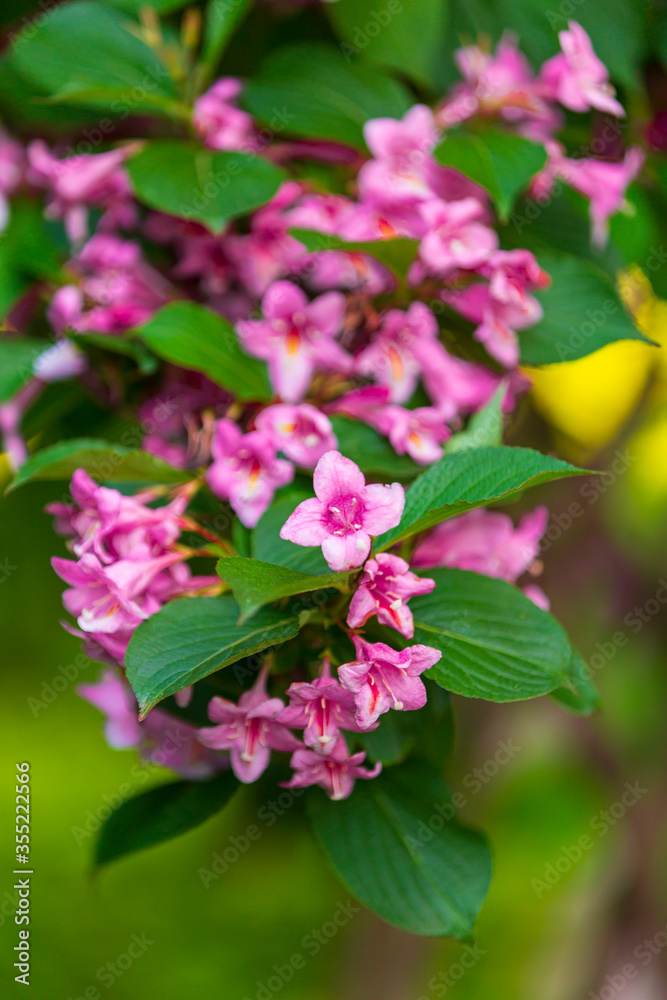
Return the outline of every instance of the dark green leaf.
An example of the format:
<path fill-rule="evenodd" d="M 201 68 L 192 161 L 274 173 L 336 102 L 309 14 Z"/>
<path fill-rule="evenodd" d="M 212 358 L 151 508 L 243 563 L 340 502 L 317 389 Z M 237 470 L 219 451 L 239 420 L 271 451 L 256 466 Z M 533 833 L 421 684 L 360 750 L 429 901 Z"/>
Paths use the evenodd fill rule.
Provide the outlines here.
<path fill-rule="evenodd" d="M 444 457 L 416 479 L 407 490 L 404 510 L 400 525 L 376 539 L 375 551 L 385 549 L 402 539 L 470 509 L 511 498 L 528 488 L 545 482 L 587 472 L 558 459 L 548 457 L 530 449 L 502 446 L 466 449 Z"/>
<path fill-rule="evenodd" d="M 228 557 L 220 560 L 217 565 L 217 573 L 231 588 L 241 610 L 240 624 L 250 618 L 263 606 L 283 598 L 307 592 L 335 587 L 340 588 L 346 585 L 348 574 L 329 573 L 328 575 L 317 576 L 301 573 L 283 566 L 268 563 L 250 558 Z"/>
<path fill-rule="evenodd" d="M 472 933 L 477 915 L 488 889 L 491 873 L 491 860 L 484 836 L 458 824 L 446 785 L 438 773 L 422 765 L 405 765 L 388 770 L 374 780 L 357 782 L 353 794 L 344 801 L 332 802 L 318 789 L 312 790 L 307 803 L 309 820 L 316 838 L 343 883 L 362 903 L 389 923 L 415 934 L 468 938 Z"/>
<path fill-rule="evenodd" d="M 465 571 L 445 568 L 428 570 L 429 577 L 436 580 L 436 589 L 430 594 L 413 598 L 410 605 L 415 621 L 414 641 L 439 649 L 444 656 L 427 674 L 444 688 L 454 693 L 499 702 L 520 700 L 547 694 L 567 681 L 571 652 L 567 636 L 552 616 L 538 608 L 517 587 L 500 580 Z"/>
<path fill-rule="evenodd" d="M 27 289 L 38 279 L 59 280 L 61 262 L 58 248 L 49 231 L 43 216 L 43 207 L 38 201 L 18 199 L 11 202 L 7 227 L 0 236 L 0 317 L 4 317 Z M 50 346 L 45 341 L 43 348 Z"/>
<path fill-rule="evenodd" d="M 375 478 L 383 478 L 387 481 L 413 479 L 420 471 L 420 467 L 408 455 L 398 456 L 389 442 L 370 426 L 359 421 L 342 415 L 334 415 L 330 419 L 338 441 L 338 447 L 342 454 L 354 461 L 366 475 Z"/>
<path fill-rule="evenodd" d="M 101 830 L 96 844 L 94 860 L 96 866 L 101 866 L 117 860 L 127 855 L 176 837 L 201 824 L 225 806 L 238 787 L 238 782 L 229 771 L 220 774 L 210 780 L 201 782 L 181 781 L 160 785 L 125 801 L 111 813 Z M 174 720 L 174 729 L 178 732 L 179 722 Z"/>
<path fill-rule="evenodd" d="M 448 0 L 412 0 L 408 3 L 392 0 L 381 6 L 373 0 L 338 0 L 326 8 L 339 35 L 344 42 L 341 47 L 347 59 L 368 58 L 378 63 L 403 72 L 420 83 L 435 85 L 435 71 L 442 54 L 448 11 Z"/>
<path fill-rule="evenodd" d="M 506 218 L 518 193 L 525 188 L 532 177 L 541 170 L 546 162 L 546 152 L 541 144 L 534 143 L 512 132 L 489 130 L 480 135 L 459 131 L 447 134 L 444 140 L 434 151 L 434 156 L 441 164 L 455 168 L 487 190 L 496 203 L 500 216 Z"/>
<path fill-rule="evenodd" d="M 76 469 L 83 468 L 98 481 L 111 484 L 132 483 L 149 483 L 172 484 L 187 481 L 192 478 L 192 472 L 176 469 L 146 451 L 132 449 L 96 439 L 70 439 L 45 448 L 30 457 L 20 468 L 7 490 L 7 493 L 29 482 L 39 480 L 69 480 Z"/>
<path fill-rule="evenodd" d="M 552 697 L 561 704 L 577 714 L 588 716 L 600 708 L 600 696 L 591 679 L 589 669 L 583 658 L 577 651 L 573 649 L 567 685 L 552 692 Z"/>
<path fill-rule="evenodd" d="M 0 334 L 0 403 L 7 401 L 33 377 L 33 366 L 36 358 L 51 345 L 48 341 L 41 340 L 24 337 L 17 337 Z"/>
<path fill-rule="evenodd" d="M 260 121 L 276 132 L 285 132 L 308 137 L 337 141 L 364 150 L 363 125 L 370 119 L 385 116 L 400 118 L 410 108 L 411 98 L 402 86 L 375 66 L 347 62 L 343 55 L 330 46 L 312 42 L 281 49 L 264 63 L 257 77 L 250 81 L 244 90 L 243 99 L 248 110 Z"/>
<path fill-rule="evenodd" d="M 638 340 L 651 343 L 634 325 L 613 284 L 606 274 L 589 261 L 561 254 L 544 253 L 539 255 L 540 264 L 552 278 L 551 288 L 535 293 L 544 310 L 543 319 L 534 326 L 519 333 L 522 363 L 530 365 L 540 365 L 574 360 L 588 355 L 611 343 L 621 340 Z"/>
<path fill-rule="evenodd" d="M 238 625 L 240 610 L 233 598 L 225 597 L 187 598 L 170 602 L 140 625 L 134 633 L 126 655 L 126 674 L 136 696 L 143 717 L 161 700 L 219 669 L 271 646 L 294 637 L 299 631 L 299 618 L 289 613 L 264 609 L 258 612 L 250 624 Z"/>
<path fill-rule="evenodd" d="M 241 400 L 270 400 L 272 395 L 265 363 L 247 355 L 242 349 L 232 325 L 225 319 L 202 305 L 188 301 L 179 301 L 166 304 L 144 325 L 135 331 L 160 358 L 185 368 L 203 373 L 216 383 L 232 392 Z"/>
<path fill-rule="evenodd" d="M 233 3 L 225 3 L 220 0 L 208 0 L 205 13 L 204 24 L 204 38 L 202 52 L 202 61 L 207 68 L 209 77 L 212 75 L 233 33 L 241 19 L 248 13 L 251 5 L 249 0 L 237 0 Z"/>
<path fill-rule="evenodd" d="M 156 140 L 146 145 L 137 155 L 127 161 L 127 168 L 136 196 L 151 207 L 181 218 L 197 220 L 214 233 L 220 233 L 230 219 L 250 212 L 268 202 L 274 195 L 285 176 L 281 169 L 259 156 L 238 152 L 214 152 L 194 143 L 175 140 Z"/>

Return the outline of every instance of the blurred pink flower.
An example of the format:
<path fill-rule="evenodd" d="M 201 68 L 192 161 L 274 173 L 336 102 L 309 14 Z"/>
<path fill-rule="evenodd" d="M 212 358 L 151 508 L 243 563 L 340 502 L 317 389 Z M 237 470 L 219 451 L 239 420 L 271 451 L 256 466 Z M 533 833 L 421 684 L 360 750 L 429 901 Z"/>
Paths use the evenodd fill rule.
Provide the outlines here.
<path fill-rule="evenodd" d="M 421 213 L 428 229 L 421 241 L 419 252 L 421 258 L 432 272 L 442 276 L 457 268 L 473 269 L 488 261 L 499 244 L 496 232 L 481 221 L 486 215 L 485 206 L 475 198 L 465 198 L 459 201 L 443 202 L 435 199 L 425 202 L 421 208 Z"/>
<path fill-rule="evenodd" d="M 193 124 L 199 136 L 207 147 L 214 150 L 238 150 L 248 152 L 257 152 L 261 147 L 252 117 L 236 105 L 236 101 L 241 92 L 242 86 L 241 81 L 232 77 L 226 77 L 216 81 L 210 88 L 194 102 Z"/>
<path fill-rule="evenodd" d="M 275 447 L 298 465 L 308 468 L 314 467 L 323 454 L 337 447 L 337 441 L 330 420 L 318 408 L 306 403 L 297 405 L 277 404 L 266 408 L 260 413 L 255 422 L 257 430 L 271 439 Z"/>
<path fill-rule="evenodd" d="M 582 112 L 592 108 L 620 117 L 624 116 L 624 109 L 614 96 L 615 92 L 610 83 L 607 69 L 595 54 L 588 33 L 576 22 L 570 20 L 568 30 L 560 31 L 559 36 L 562 52 L 548 60 L 542 67 L 539 80 L 543 95 L 549 99 L 554 100 L 573 111 Z"/>

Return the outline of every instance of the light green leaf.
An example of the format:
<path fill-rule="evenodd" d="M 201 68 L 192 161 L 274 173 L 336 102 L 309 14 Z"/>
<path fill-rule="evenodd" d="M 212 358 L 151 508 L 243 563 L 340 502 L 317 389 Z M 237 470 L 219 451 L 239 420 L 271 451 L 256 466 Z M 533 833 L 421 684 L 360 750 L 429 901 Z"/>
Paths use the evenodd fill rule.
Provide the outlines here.
<path fill-rule="evenodd" d="M 38 480 L 69 480 L 76 469 L 83 468 L 94 478 L 100 482 L 113 484 L 132 483 L 146 483 L 173 484 L 187 481 L 193 478 L 192 471 L 176 469 L 146 451 L 132 449 L 97 439 L 69 439 L 45 448 L 31 456 L 20 468 L 7 489 L 10 492 L 26 483 Z"/>
<path fill-rule="evenodd" d="M 149 143 L 137 154 L 127 161 L 126 165 L 136 196 L 148 206 L 181 218 L 197 220 L 214 233 L 221 233 L 229 219 L 246 214 L 263 205 L 273 197 L 285 177 L 284 172 L 265 159 L 248 153 L 211 151 L 195 143 L 175 140 L 156 140 Z"/>
<path fill-rule="evenodd" d="M 225 319 L 204 306 L 190 301 L 179 301 L 166 304 L 142 326 L 134 332 L 162 359 L 190 370 L 201 372 L 219 385 L 234 393 L 241 400 L 271 400 L 272 393 L 265 364 L 245 353 L 242 349 L 232 325 Z"/>
<path fill-rule="evenodd" d="M 94 864 L 99 867 L 138 851 L 174 838 L 201 824 L 225 806 L 240 785 L 229 770 L 207 781 L 180 781 L 163 784 L 124 801 L 106 820 L 101 830 L 95 847 Z M 172 726 L 175 737 L 185 727 L 175 718 Z"/>
<path fill-rule="evenodd" d="M 309 42 L 280 49 L 263 64 L 258 75 L 245 86 L 242 99 L 249 111 L 260 121 L 276 132 L 336 141 L 364 150 L 363 126 L 369 119 L 386 116 L 401 118 L 413 102 L 408 93 L 400 84 L 375 66 L 349 62 L 336 49 L 324 44 Z"/>
<path fill-rule="evenodd" d="M 228 557 L 219 560 L 217 566 L 218 575 L 232 590 L 241 610 L 241 616 L 239 620 L 241 624 L 253 616 L 262 606 L 286 597 L 327 588 L 344 588 L 348 579 L 348 574 L 331 573 L 327 575 L 315 576 L 295 571 L 286 567 L 263 562 L 252 558 Z M 294 614 L 294 603 L 290 607 L 290 611 Z"/>
<path fill-rule="evenodd" d="M 401 237 L 362 241 L 347 241 L 335 236 L 301 228 L 290 230 L 291 234 L 306 246 L 308 252 L 342 251 L 350 254 L 371 256 L 386 267 L 398 278 L 404 279 L 410 266 L 415 259 L 419 245 L 417 240 Z"/>
<path fill-rule="evenodd" d="M 470 448 L 497 446 L 502 444 L 503 424 L 503 415 L 502 408 L 507 389 L 507 385 L 503 382 L 487 405 L 471 416 L 465 430 L 454 435 L 445 443 L 445 455 Z"/>
<path fill-rule="evenodd" d="M 376 539 L 375 550 L 384 550 L 402 539 L 473 508 L 510 499 L 529 487 L 568 476 L 586 474 L 586 470 L 579 469 L 563 461 L 543 455 L 530 449 L 504 446 L 467 449 L 445 456 L 415 480 L 407 490 L 404 510 L 400 525 Z"/>
<path fill-rule="evenodd" d="M 204 598 L 186 598 L 170 602 L 139 626 L 132 637 L 126 656 L 126 675 L 134 691 L 143 717 L 161 700 L 221 668 L 295 636 L 300 628 L 299 618 L 288 611 L 281 612 L 265 609 L 259 611 L 250 624 L 239 625 L 240 608 L 230 596 Z"/>
<path fill-rule="evenodd" d="M 426 673 L 445 689 L 457 694 L 499 702 L 515 701 L 539 696 L 551 692 L 568 681 L 571 650 L 566 634 L 552 616 L 540 609 L 516 587 L 504 581 L 461 570 L 442 568 L 428 571 L 428 576 L 436 581 L 436 589 L 430 594 L 413 598 L 410 605 L 415 621 L 414 641 L 434 647 L 442 652 L 442 659 Z"/>
<path fill-rule="evenodd" d="M 367 907 L 386 921 L 410 933 L 463 939 L 471 936 L 477 915 L 488 889 L 491 873 L 491 858 L 483 835 L 458 824 L 447 787 L 438 773 L 423 765 L 407 764 L 386 771 L 375 779 L 357 782 L 352 795 L 343 801 L 330 801 L 320 789 L 314 789 L 307 799 L 308 818 L 317 841 L 345 886 Z"/>
<path fill-rule="evenodd" d="M 453 167 L 486 189 L 496 203 L 501 218 L 507 217 L 518 193 L 525 188 L 532 177 L 542 169 L 546 162 L 546 154 L 544 147 L 512 132 L 489 130 L 481 134 L 474 134 L 462 131 L 450 132 L 434 151 L 435 159 L 443 165 Z"/>

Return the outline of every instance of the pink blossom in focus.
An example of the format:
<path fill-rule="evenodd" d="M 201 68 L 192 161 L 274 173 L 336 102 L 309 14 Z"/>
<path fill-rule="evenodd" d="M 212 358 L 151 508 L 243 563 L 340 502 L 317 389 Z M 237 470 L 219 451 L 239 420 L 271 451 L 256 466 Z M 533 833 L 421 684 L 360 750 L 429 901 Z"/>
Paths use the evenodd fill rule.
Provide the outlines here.
<path fill-rule="evenodd" d="M 340 730 L 359 731 L 355 717 L 355 707 L 354 698 L 351 692 L 342 687 L 337 679 L 332 677 L 328 658 L 324 659 L 321 675 L 312 682 L 293 682 L 286 691 L 291 703 L 277 716 L 277 721 L 290 728 L 304 729 L 304 743 L 322 754 L 328 754 L 333 750 L 340 735 Z"/>
<path fill-rule="evenodd" d="M 284 453 L 286 457 L 302 467 L 311 468 L 315 466 L 324 453 L 337 448 L 337 441 L 330 420 L 316 407 L 304 403 L 299 405 L 279 404 L 268 407 L 261 412 L 256 420 L 256 429 L 271 439 L 276 448 Z"/>
<path fill-rule="evenodd" d="M 320 785 L 334 801 L 344 800 L 351 794 L 356 779 L 370 779 L 376 777 L 382 769 L 382 764 L 378 761 L 371 770 L 361 767 L 367 754 L 360 752 L 350 755 L 344 736 L 339 737 L 331 752 L 325 756 L 313 750 L 301 748 L 292 755 L 291 763 L 294 773 L 289 782 L 281 783 L 288 788 L 303 788 L 313 785 Z"/>
<path fill-rule="evenodd" d="M 309 302 L 303 290 L 288 281 L 277 281 L 268 289 L 262 301 L 263 319 L 242 321 L 237 328 L 245 348 L 250 354 L 267 360 L 273 386 L 286 402 L 299 402 L 307 392 L 312 376 L 317 368 L 344 372 L 350 369 L 351 359 L 334 338 L 342 328 L 346 300 L 340 292 L 328 292 Z"/>
<path fill-rule="evenodd" d="M 322 554 L 333 571 L 346 571 L 361 565 L 370 553 L 371 535 L 379 535 L 399 524 L 405 500 L 403 487 L 397 483 L 389 485 L 366 485 L 363 475 L 356 464 L 336 451 L 330 451 L 321 458 L 316 467 L 313 480 L 316 497 L 302 502 L 284 524 L 280 532 L 280 537 L 300 545 L 311 546 L 322 545 Z"/>
<path fill-rule="evenodd" d="M 409 564 L 398 556 L 387 553 L 378 553 L 375 557 L 367 561 L 364 567 L 364 574 L 351 600 L 347 622 L 350 627 L 355 628 L 363 626 L 372 615 L 377 615 L 379 622 L 395 629 L 410 640 L 414 633 L 413 616 L 406 603 L 412 596 L 429 593 L 434 589 L 436 583 L 432 579 L 422 578 L 411 572 Z"/>
<path fill-rule="evenodd" d="M 568 30 L 560 31 L 559 36 L 562 52 L 548 60 L 542 67 L 540 77 L 541 91 L 547 99 L 556 100 L 572 111 L 583 112 L 592 108 L 620 117 L 624 116 L 623 106 L 614 98 L 615 90 L 610 84 L 608 70 L 595 54 L 588 33 L 576 22 L 570 20 Z"/>
<path fill-rule="evenodd" d="M 276 489 L 290 482 L 295 474 L 292 463 L 276 457 L 276 448 L 270 437 L 259 430 L 244 434 L 232 420 L 223 419 L 216 422 L 212 444 L 213 463 L 208 470 L 206 478 L 211 489 L 219 498 L 228 500 L 242 523 L 247 527 L 254 527 L 271 502 Z"/>
<path fill-rule="evenodd" d="M 199 729 L 198 738 L 203 745 L 216 750 L 230 750 L 231 765 L 235 775 L 242 783 L 251 783 L 258 779 L 270 763 L 271 750 L 290 752 L 295 750 L 301 745 L 284 724 L 276 720 L 285 707 L 281 698 L 268 696 L 266 689 L 267 669 L 263 668 L 252 688 L 241 695 L 238 705 L 217 695 L 210 701 L 208 709 L 209 718 L 216 725 Z"/>
<path fill-rule="evenodd" d="M 442 652 L 425 645 L 418 644 L 399 651 L 394 650 L 384 643 L 369 643 L 357 635 L 353 636 L 357 659 L 341 666 L 338 671 L 341 684 L 354 693 L 357 711 L 356 719 L 362 729 L 367 729 L 384 713 L 392 709 L 403 711 L 420 709 L 426 704 L 427 692 L 419 675 L 441 660 Z"/>
<path fill-rule="evenodd" d="M 216 81 L 210 88 L 194 102 L 193 124 L 199 136 L 207 147 L 214 150 L 239 150 L 249 152 L 256 152 L 261 148 L 252 117 L 235 104 L 242 88 L 241 81 L 232 77 L 226 77 Z"/>

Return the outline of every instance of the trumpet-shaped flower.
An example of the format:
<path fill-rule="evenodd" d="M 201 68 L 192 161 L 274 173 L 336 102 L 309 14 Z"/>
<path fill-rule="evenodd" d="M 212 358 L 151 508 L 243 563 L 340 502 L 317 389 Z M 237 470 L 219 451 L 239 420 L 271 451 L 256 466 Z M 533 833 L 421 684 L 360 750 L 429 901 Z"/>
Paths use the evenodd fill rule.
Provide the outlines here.
<path fill-rule="evenodd" d="M 584 29 L 576 22 L 570 20 L 568 30 L 558 33 L 562 52 L 548 60 L 542 67 L 540 81 L 545 96 L 576 112 L 583 112 L 592 108 L 620 117 L 624 116 L 624 109 L 614 96 L 615 92 L 610 83 L 607 69 L 595 54 L 590 38 Z"/>
<path fill-rule="evenodd" d="M 313 785 L 321 785 L 332 800 L 343 800 L 351 794 L 356 779 L 370 779 L 376 777 L 383 767 L 378 761 L 371 770 L 361 767 L 367 754 L 361 752 L 350 755 L 344 736 L 339 737 L 330 754 L 325 756 L 313 750 L 303 748 L 298 750 L 292 755 L 291 763 L 294 773 L 290 781 L 282 784 L 288 788 L 303 788 Z"/>
<path fill-rule="evenodd" d="M 411 571 L 409 565 L 404 559 L 390 553 L 378 553 L 377 556 L 367 561 L 364 567 L 364 574 L 351 600 L 347 622 L 349 626 L 355 628 L 363 626 L 372 615 L 377 615 L 379 622 L 395 629 L 409 639 L 413 638 L 414 626 L 412 613 L 407 605 L 408 600 L 414 596 L 431 592 L 435 586 L 435 580 L 419 577 Z"/>
<path fill-rule="evenodd" d="M 323 554 L 330 568 L 335 571 L 350 570 L 362 564 L 370 553 L 371 535 L 379 535 L 399 524 L 405 500 L 403 487 L 397 483 L 389 485 L 366 485 L 364 476 L 356 464 L 336 451 L 329 451 L 319 461 L 314 472 L 314 486 L 316 497 L 302 502 L 284 524 L 279 537 L 306 546 L 321 545 Z"/>
<path fill-rule="evenodd" d="M 337 441 L 330 421 L 327 416 L 314 406 L 305 403 L 299 405 L 279 404 L 268 407 L 259 414 L 256 421 L 257 430 L 269 437 L 277 449 L 298 465 L 308 468 L 314 467 L 323 454 L 337 447 Z"/>
<path fill-rule="evenodd" d="M 291 703 L 278 716 L 277 721 L 291 728 L 304 729 L 304 744 L 323 754 L 328 754 L 335 748 L 341 729 L 359 731 L 355 716 L 355 704 L 353 694 L 341 686 L 340 682 L 331 675 L 329 659 L 325 658 L 320 676 L 311 682 L 293 682 L 287 691 Z"/>

